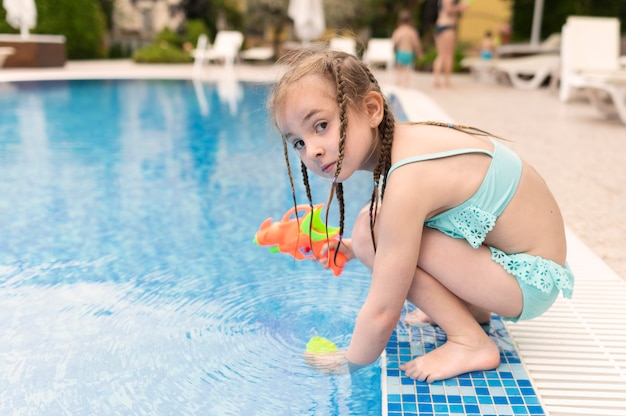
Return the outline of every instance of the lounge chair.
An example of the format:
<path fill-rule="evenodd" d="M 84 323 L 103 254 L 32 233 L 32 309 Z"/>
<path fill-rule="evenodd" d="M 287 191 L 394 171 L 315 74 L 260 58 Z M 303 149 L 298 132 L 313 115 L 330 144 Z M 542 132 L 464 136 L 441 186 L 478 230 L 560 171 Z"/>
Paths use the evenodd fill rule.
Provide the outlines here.
<path fill-rule="evenodd" d="M 228 67 L 232 67 L 236 59 L 243 44 L 244 37 L 242 33 L 237 31 L 228 31 L 224 30 L 218 32 L 213 45 L 208 45 L 208 39 L 205 34 L 199 35 L 197 47 L 192 53 L 194 60 L 194 72 L 197 74 L 200 70 L 204 62 L 221 61 Z"/>
<path fill-rule="evenodd" d="M 363 58 L 364 62 L 370 65 L 383 65 L 390 71 L 394 66 L 395 60 L 394 45 L 391 38 L 371 38 L 367 44 L 367 48 L 364 53 Z"/>
<path fill-rule="evenodd" d="M 239 53 L 239 58 L 246 61 L 261 62 L 271 62 L 274 58 L 274 51 L 272 47 L 257 46 L 244 50 Z"/>
<path fill-rule="evenodd" d="M 558 74 L 560 59 L 558 55 L 546 54 L 533 55 L 515 58 L 497 58 L 493 59 L 471 58 L 466 58 L 462 60 L 461 65 L 469 69 L 476 80 L 483 81 L 501 82 L 504 81 L 509 82 L 515 87 L 519 89 L 535 89 L 541 87 L 550 80 L 552 84 L 556 85 Z"/>
<path fill-rule="evenodd" d="M 583 75 L 583 90 L 596 110 L 605 118 L 618 118 L 626 125 L 626 70 L 621 71 L 616 71 L 612 74 L 591 74 Z"/>
<path fill-rule="evenodd" d="M 620 69 L 620 22 L 617 18 L 578 16 L 570 16 L 563 27 L 562 34 L 560 90 L 559 97 L 564 102 L 571 100 L 579 92 L 583 92 L 588 80 L 592 78 L 594 88 L 600 88 L 603 76 L 608 80 L 620 78 L 626 73 L 625 69 Z"/>
<path fill-rule="evenodd" d="M 496 56 L 501 58 L 510 57 L 516 57 L 540 54 L 557 54 L 560 52 L 561 40 L 561 33 L 553 33 L 540 43 L 535 45 L 530 43 L 511 43 L 502 45 L 496 48 Z"/>
<path fill-rule="evenodd" d="M 329 45 L 329 49 L 337 51 L 340 51 L 357 56 L 357 52 L 356 43 L 355 39 L 347 37 L 334 37 L 330 39 Z"/>

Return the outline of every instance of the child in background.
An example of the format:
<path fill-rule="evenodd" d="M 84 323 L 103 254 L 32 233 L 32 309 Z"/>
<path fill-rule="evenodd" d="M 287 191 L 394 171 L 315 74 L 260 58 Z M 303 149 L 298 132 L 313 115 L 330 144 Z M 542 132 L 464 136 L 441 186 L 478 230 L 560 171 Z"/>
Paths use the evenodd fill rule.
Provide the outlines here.
<path fill-rule="evenodd" d="M 485 33 L 485 35 L 481 41 L 480 48 L 480 58 L 488 60 L 493 58 L 494 54 L 495 47 L 495 43 L 491 31 L 487 30 Z"/>
<path fill-rule="evenodd" d="M 500 364 L 499 349 L 479 325 L 489 321 L 492 312 L 514 321 L 534 318 L 546 311 L 560 293 L 571 297 L 574 278 L 566 262 L 566 244 L 563 220 L 557 203 L 540 175 L 499 140 L 476 128 L 436 123 L 397 123 L 375 77 L 363 62 L 348 54 L 309 47 L 294 52 L 285 58 L 286 71 L 277 84 L 268 102 L 271 115 L 282 136 L 285 155 L 290 147 L 299 155 L 307 194 L 311 200 L 307 170 L 332 181 L 331 200 L 336 196 L 339 208 L 341 235 L 344 228 L 343 184 L 359 169 L 374 173 L 371 201 L 358 216 L 351 236 L 331 245 L 340 249 L 350 259 L 357 258 L 373 271 L 369 293 L 359 313 L 348 350 L 325 354 L 306 354 L 308 364 L 328 373 L 351 371 L 374 362 L 384 349 L 408 299 L 446 332 L 447 343 L 400 366 L 410 378 L 429 382 L 446 379 L 466 372 L 493 369 Z M 291 168 L 286 156 L 292 186 Z"/>
<path fill-rule="evenodd" d="M 409 77 L 412 69 L 415 64 L 416 57 L 422 58 L 423 54 L 422 48 L 418 33 L 415 28 L 411 25 L 411 13 L 407 10 L 403 10 L 399 13 L 398 20 L 398 25 L 392 35 L 392 39 L 394 46 L 396 67 L 398 83 L 405 87 L 409 85 Z"/>

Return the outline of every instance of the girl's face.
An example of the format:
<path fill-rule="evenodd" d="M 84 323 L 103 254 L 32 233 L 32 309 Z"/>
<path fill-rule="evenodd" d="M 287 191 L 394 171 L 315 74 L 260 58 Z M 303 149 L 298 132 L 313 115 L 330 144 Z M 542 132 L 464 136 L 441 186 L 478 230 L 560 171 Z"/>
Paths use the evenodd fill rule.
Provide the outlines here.
<path fill-rule="evenodd" d="M 336 93 L 332 85 L 325 79 L 317 75 L 309 75 L 294 84 L 290 91 L 286 93 L 284 101 L 278 109 L 276 118 L 278 127 L 286 138 L 288 144 L 293 147 L 309 170 L 319 176 L 330 179 L 334 177 L 339 155 L 340 123 L 340 111 L 336 99 Z M 373 170 L 377 157 L 376 131 L 382 117 L 372 117 L 365 99 L 357 109 L 348 106 L 347 114 L 348 122 L 342 168 L 337 181 L 342 182 L 347 179 L 357 170 Z"/>

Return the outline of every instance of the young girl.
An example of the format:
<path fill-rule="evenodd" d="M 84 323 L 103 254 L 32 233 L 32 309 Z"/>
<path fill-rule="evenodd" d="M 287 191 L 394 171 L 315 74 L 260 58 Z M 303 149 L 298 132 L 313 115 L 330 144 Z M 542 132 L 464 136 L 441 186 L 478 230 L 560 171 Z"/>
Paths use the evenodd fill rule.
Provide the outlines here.
<path fill-rule="evenodd" d="M 374 76 L 358 58 L 344 53 L 309 48 L 297 51 L 285 60 L 286 71 L 277 84 L 269 101 L 270 112 L 282 136 L 292 187 L 293 183 L 287 152 L 291 146 L 300 157 L 304 181 L 310 199 L 307 170 L 332 181 L 331 200 L 336 194 L 340 210 L 340 225 L 343 234 L 343 184 L 359 169 L 373 172 L 372 202 L 360 212 L 353 229 L 352 239 L 344 238 L 338 246 L 349 258 L 357 258 L 373 271 L 371 287 L 357 319 L 349 349 L 330 354 L 307 354 L 308 363 L 324 371 L 337 372 L 357 369 L 375 361 L 384 349 L 408 299 L 447 333 L 447 341 L 443 346 L 400 366 L 410 378 L 430 382 L 472 371 L 493 369 L 499 365 L 499 350 L 479 325 L 489 321 L 491 311 L 511 320 L 530 319 L 547 311 L 560 291 L 570 298 L 574 279 L 566 263 L 566 246 L 563 221 L 556 201 L 537 172 L 498 140 L 479 130 L 461 126 L 396 122 Z"/>

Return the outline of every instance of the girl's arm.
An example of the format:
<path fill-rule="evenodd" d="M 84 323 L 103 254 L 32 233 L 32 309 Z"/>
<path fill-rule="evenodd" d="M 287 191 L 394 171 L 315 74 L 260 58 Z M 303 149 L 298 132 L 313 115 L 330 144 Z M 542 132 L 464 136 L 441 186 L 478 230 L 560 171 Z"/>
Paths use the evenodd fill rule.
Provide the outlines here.
<path fill-rule="evenodd" d="M 385 197 L 378 220 L 377 249 L 374 262 L 372 282 L 367 298 L 358 316 L 350 345 L 346 353 L 346 360 L 357 365 L 368 365 L 378 358 L 388 342 L 389 338 L 399 319 L 410 287 L 416 272 L 424 222 L 427 217 L 443 201 L 437 201 L 435 184 L 415 179 L 424 177 L 424 167 L 414 163 L 398 169 L 389 180 L 385 193 Z"/>

